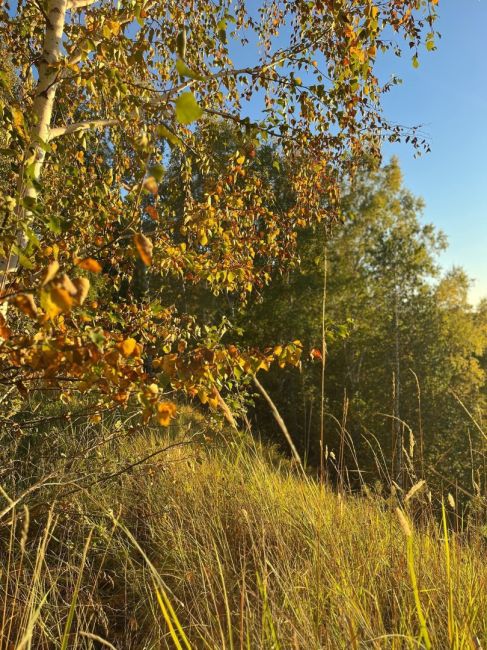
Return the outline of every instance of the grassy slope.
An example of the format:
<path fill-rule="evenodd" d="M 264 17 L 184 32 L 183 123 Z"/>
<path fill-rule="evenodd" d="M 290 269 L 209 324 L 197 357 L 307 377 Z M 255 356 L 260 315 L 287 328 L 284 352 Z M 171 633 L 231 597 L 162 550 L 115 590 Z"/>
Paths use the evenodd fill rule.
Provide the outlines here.
<path fill-rule="evenodd" d="M 487 557 L 485 541 L 474 535 L 467 539 L 449 536 L 450 566 L 446 560 L 442 528 L 432 525 L 413 533 L 414 568 L 418 584 L 417 593 L 427 629 L 420 632 L 420 616 L 411 581 L 411 562 L 407 562 L 407 540 L 392 507 L 380 500 L 339 496 L 303 478 L 287 464 L 256 445 L 236 440 L 227 445 L 177 446 L 123 474 L 69 495 L 48 508 L 52 497 L 78 488 L 70 481 L 88 472 L 84 485 L 103 474 L 107 475 L 168 444 L 159 432 L 138 431 L 81 454 L 79 460 L 60 463 L 50 483 L 26 497 L 29 508 L 28 532 L 23 504 L 11 508 L 4 497 L 0 507 L 9 510 L 0 520 L 0 648 L 100 648 L 104 647 L 129 648 L 299 649 L 330 648 L 478 648 L 487 641 Z M 57 463 L 48 458 L 35 465 L 38 478 Z M 85 429 L 78 446 L 90 447 Z"/>

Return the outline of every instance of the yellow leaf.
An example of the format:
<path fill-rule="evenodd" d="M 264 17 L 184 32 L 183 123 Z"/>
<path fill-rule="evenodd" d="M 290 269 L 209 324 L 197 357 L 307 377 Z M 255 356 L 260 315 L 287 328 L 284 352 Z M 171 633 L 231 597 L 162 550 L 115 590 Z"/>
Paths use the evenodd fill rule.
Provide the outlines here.
<path fill-rule="evenodd" d="M 59 269 L 59 264 L 57 260 L 53 260 L 48 266 L 42 285 L 43 286 L 45 285 L 53 279 L 57 273 Z"/>
<path fill-rule="evenodd" d="M 16 107 L 12 106 L 11 111 L 13 120 L 13 124 L 16 129 L 21 135 L 25 135 L 24 126 L 24 117 L 22 111 Z"/>
<path fill-rule="evenodd" d="M 45 289 L 41 293 L 40 299 L 40 303 L 42 307 L 46 314 L 47 318 L 52 319 L 58 315 L 62 311 L 52 299 L 50 291 Z"/>
<path fill-rule="evenodd" d="M 121 344 L 121 348 L 122 354 L 126 357 L 127 357 L 131 356 L 136 348 L 137 344 L 136 340 L 132 338 L 129 338 L 124 340 Z"/>
<path fill-rule="evenodd" d="M 207 390 L 201 387 L 200 387 L 198 391 L 198 396 L 202 404 L 206 404 L 208 401 L 208 394 Z"/>
<path fill-rule="evenodd" d="M 102 267 L 100 263 L 96 260 L 92 258 L 85 258 L 76 262 L 76 264 L 79 268 L 95 273 L 99 273 L 102 271 Z"/>
<path fill-rule="evenodd" d="M 116 36 L 120 33 L 121 25 L 121 24 L 115 21 L 109 21 L 109 24 L 112 34 Z"/>
<path fill-rule="evenodd" d="M 158 184 L 154 176 L 148 176 L 144 181 L 143 185 L 144 189 L 154 195 L 154 196 L 158 194 Z"/>
<path fill-rule="evenodd" d="M 143 233 L 137 233 L 134 237 L 134 242 L 141 259 L 146 266 L 149 266 L 152 262 L 152 257 L 153 245 L 149 238 L 147 238 Z"/>
<path fill-rule="evenodd" d="M 215 409 L 217 408 L 219 403 L 218 394 L 215 390 L 209 397 L 208 395 L 208 403 L 210 407 L 210 408 Z"/>
<path fill-rule="evenodd" d="M 208 242 L 208 238 L 205 231 L 204 230 L 200 230 L 198 234 L 198 241 L 201 246 L 206 246 Z"/>
<path fill-rule="evenodd" d="M 245 161 L 245 156 L 243 155 L 241 155 L 237 158 L 236 162 L 240 165 L 244 163 Z"/>
<path fill-rule="evenodd" d="M 170 402 L 161 402 L 157 404 L 157 419 L 159 423 L 163 426 L 169 426 L 171 420 L 175 415 L 176 411 L 176 407 L 174 403 Z"/>

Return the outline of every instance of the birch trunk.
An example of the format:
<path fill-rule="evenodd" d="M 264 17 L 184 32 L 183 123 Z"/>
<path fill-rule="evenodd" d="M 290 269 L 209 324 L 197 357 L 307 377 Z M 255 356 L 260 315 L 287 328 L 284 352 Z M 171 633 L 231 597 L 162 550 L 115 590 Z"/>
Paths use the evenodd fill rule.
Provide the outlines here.
<path fill-rule="evenodd" d="M 19 227 L 18 245 L 22 247 L 26 244 L 25 238 L 20 229 L 22 224 L 29 220 L 30 215 L 28 210 L 23 204 L 23 198 L 37 199 L 37 191 L 34 183 L 27 179 L 25 172 L 27 164 L 34 164 L 32 176 L 36 182 L 40 177 L 45 157 L 45 151 L 42 145 L 48 142 L 57 86 L 59 79 L 59 70 L 57 65 L 61 55 L 61 47 L 65 23 L 65 15 L 68 8 L 68 0 L 49 0 L 46 18 L 46 27 L 41 58 L 38 67 L 38 80 L 35 92 L 31 118 L 32 126 L 29 133 L 29 148 L 26 153 L 24 171 L 19 180 L 19 205 L 17 213 L 17 219 Z M 18 257 L 11 252 L 7 260 L 0 261 L 0 280 L 1 290 L 5 288 L 7 273 L 18 269 Z"/>

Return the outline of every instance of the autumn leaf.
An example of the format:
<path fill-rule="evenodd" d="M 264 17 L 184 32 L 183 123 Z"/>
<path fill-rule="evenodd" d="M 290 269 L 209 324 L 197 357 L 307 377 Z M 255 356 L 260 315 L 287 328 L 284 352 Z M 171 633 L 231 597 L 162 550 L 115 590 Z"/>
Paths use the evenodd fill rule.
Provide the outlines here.
<path fill-rule="evenodd" d="M 84 277 L 74 278 L 73 283 L 77 290 L 76 298 L 79 305 L 83 304 L 88 294 L 90 286 L 90 283 L 88 279 Z"/>
<path fill-rule="evenodd" d="M 74 296 L 78 293 L 78 289 L 68 276 L 67 274 L 63 274 L 62 278 L 54 285 L 62 289 L 67 292 L 70 296 Z"/>
<path fill-rule="evenodd" d="M 141 233 L 134 234 L 134 242 L 140 257 L 143 262 L 146 266 L 150 266 L 152 262 L 152 257 L 153 245 L 150 239 Z"/>
<path fill-rule="evenodd" d="M 219 396 L 218 392 L 215 388 L 210 395 L 208 397 L 208 402 L 209 406 L 213 409 L 217 409 L 219 402 Z"/>
<path fill-rule="evenodd" d="M 322 359 L 322 355 L 321 351 L 317 348 L 314 348 L 310 350 L 310 358 L 313 360 L 317 359 L 321 360 Z"/>
<path fill-rule="evenodd" d="M 25 128 L 24 130 L 25 125 L 23 112 L 18 108 L 14 106 L 10 108 L 13 120 L 13 124 L 18 133 L 22 136 L 25 136 Z"/>
<path fill-rule="evenodd" d="M 60 312 L 66 312 L 70 310 L 73 304 L 73 295 L 70 291 L 63 287 L 54 285 L 51 288 L 50 292 L 51 296 L 51 300 L 59 307 Z"/>
<path fill-rule="evenodd" d="M 34 319 L 37 315 L 37 307 L 34 300 L 32 294 L 21 294 L 11 298 L 9 302 L 15 306 L 28 316 Z"/>
<path fill-rule="evenodd" d="M 174 418 L 176 411 L 176 405 L 171 402 L 161 402 L 157 404 L 157 419 L 159 423 L 163 426 L 169 426 L 171 419 Z"/>
<path fill-rule="evenodd" d="M 157 221 L 158 219 L 158 213 L 155 207 L 150 205 L 146 207 L 146 211 L 147 213 L 153 221 Z"/>
<path fill-rule="evenodd" d="M 57 260 L 53 260 L 48 266 L 42 284 L 42 286 L 44 286 L 53 279 L 59 270 L 59 263 Z"/>
<path fill-rule="evenodd" d="M 178 122 L 184 125 L 187 125 L 199 119 L 203 114 L 203 110 L 195 98 L 193 93 L 188 91 L 189 92 L 182 93 L 177 99 L 175 103 L 176 118 Z"/>
<path fill-rule="evenodd" d="M 92 258 L 83 258 L 85 259 L 77 260 L 76 265 L 81 269 L 95 273 L 99 273 L 102 271 L 102 267 L 100 263 L 96 260 Z"/>
<path fill-rule="evenodd" d="M 155 196 L 158 194 L 158 183 L 155 177 L 153 176 L 148 176 L 144 181 L 143 185 L 144 189 L 150 193 Z"/>
<path fill-rule="evenodd" d="M 2 339 L 5 341 L 9 339 L 10 337 L 11 331 L 7 325 L 5 319 L 1 313 L 0 315 L 0 339 Z"/>
<path fill-rule="evenodd" d="M 53 319 L 61 313 L 69 310 L 73 304 L 73 298 L 66 289 L 56 286 L 52 286 L 48 289 L 42 289 L 40 302 L 42 307 L 46 313 L 46 315 L 49 319 Z"/>
<path fill-rule="evenodd" d="M 127 338 L 120 344 L 120 348 L 122 352 L 122 354 L 126 357 L 130 357 L 134 352 L 136 350 L 137 344 L 136 340 L 132 338 Z"/>
<path fill-rule="evenodd" d="M 176 69 L 181 77 L 188 77 L 195 80 L 204 80 L 204 77 L 190 69 L 184 61 L 179 57 L 176 63 Z"/>
<path fill-rule="evenodd" d="M 208 238 L 206 233 L 204 230 L 200 230 L 198 233 L 198 243 L 202 246 L 206 246 L 208 243 Z"/>
<path fill-rule="evenodd" d="M 45 312 L 47 318 L 52 319 L 61 313 L 60 309 L 53 299 L 52 299 L 50 290 L 45 289 L 41 291 L 40 299 L 40 303 L 42 308 Z"/>

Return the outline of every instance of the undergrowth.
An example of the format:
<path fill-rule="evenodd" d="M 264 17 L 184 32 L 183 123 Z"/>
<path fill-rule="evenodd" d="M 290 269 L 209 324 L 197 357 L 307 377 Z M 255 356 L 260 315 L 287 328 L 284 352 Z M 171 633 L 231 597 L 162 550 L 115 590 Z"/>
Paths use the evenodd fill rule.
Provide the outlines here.
<path fill-rule="evenodd" d="M 70 425 L 55 443 L 63 449 L 53 452 L 53 441 L 45 431 L 14 452 L 22 459 L 4 458 L 0 512 L 0 648 L 70 648 L 165 649 L 256 649 L 423 648 L 480 649 L 487 640 L 487 551 L 482 529 L 452 530 L 449 517 L 456 504 L 446 502 L 441 519 L 419 517 L 421 490 L 407 501 L 337 493 L 313 480 L 272 450 L 238 434 L 213 435 L 200 417 L 187 412 L 171 432 L 136 427 L 112 418 L 99 425 Z"/>

